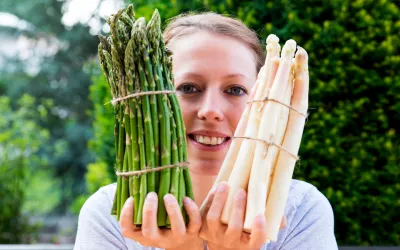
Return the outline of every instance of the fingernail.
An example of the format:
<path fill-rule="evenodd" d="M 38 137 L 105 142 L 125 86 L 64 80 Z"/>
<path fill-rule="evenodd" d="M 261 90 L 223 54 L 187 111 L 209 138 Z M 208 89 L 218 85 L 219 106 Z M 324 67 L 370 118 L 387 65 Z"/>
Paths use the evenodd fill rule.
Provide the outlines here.
<path fill-rule="evenodd" d="M 265 215 L 261 214 L 260 214 L 256 216 L 255 223 L 259 224 L 257 225 L 261 225 L 263 224 L 265 219 Z"/>
<path fill-rule="evenodd" d="M 236 200 L 241 200 L 245 199 L 246 195 L 246 192 L 241 188 L 237 190 L 236 197 L 235 196 Z"/>
<path fill-rule="evenodd" d="M 157 200 L 158 198 L 157 199 L 157 194 L 155 192 L 152 192 L 148 193 L 146 197 L 146 201 L 152 202 Z"/>
<path fill-rule="evenodd" d="M 227 187 L 226 189 L 226 184 L 224 183 L 220 183 L 218 186 L 217 192 L 221 193 L 226 191 Z"/>
<path fill-rule="evenodd" d="M 187 205 L 191 203 L 191 199 L 187 197 L 184 197 L 183 199 L 183 203 Z"/>
<path fill-rule="evenodd" d="M 164 203 L 168 205 L 173 203 L 174 201 L 173 195 L 171 194 L 166 194 L 163 199 L 164 199 Z"/>

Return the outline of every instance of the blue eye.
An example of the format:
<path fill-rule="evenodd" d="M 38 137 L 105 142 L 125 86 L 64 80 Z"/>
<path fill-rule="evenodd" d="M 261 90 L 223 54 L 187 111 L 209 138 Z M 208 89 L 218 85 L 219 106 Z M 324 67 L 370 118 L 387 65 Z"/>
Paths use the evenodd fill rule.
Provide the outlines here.
<path fill-rule="evenodd" d="M 247 94 L 246 88 L 245 90 L 243 87 L 236 86 L 232 86 L 234 87 L 231 87 L 225 91 L 227 93 L 231 95 L 237 96 L 241 96 Z"/>
<path fill-rule="evenodd" d="M 177 91 L 179 91 L 185 94 L 190 94 L 198 92 L 200 92 L 196 87 L 194 84 L 186 83 L 188 84 L 183 84 L 177 87 Z"/>

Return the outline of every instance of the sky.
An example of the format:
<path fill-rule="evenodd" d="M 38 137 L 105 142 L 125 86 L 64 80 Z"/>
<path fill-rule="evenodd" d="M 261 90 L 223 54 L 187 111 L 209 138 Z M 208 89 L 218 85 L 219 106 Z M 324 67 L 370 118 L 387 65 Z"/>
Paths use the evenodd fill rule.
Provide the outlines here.
<path fill-rule="evenodd" d="M 100 30 L 106 33 L 109 31 L 109 26 L 105 23 L 102 28 L 101 25 L 100 20 L 96 18 L 91 18 L 97 7 L 99 12 L 98 15 L 106 18 L 123 7 L 123 0 L 66 0 L 63 8 L 64 14 L 61 21 L 67 26 L 72 26 L 79 22 L 88 24 L 91 28 L 90 33 L 94 35 L 98 34 Z M 39 65 L 37 60 L 33 60 L 38 56 L 33 56 L 33 53 L 40 51 L 43 55 L 51 55 L 57 51 L 57 46 L 53 46 L 58 43 L 52 41 L 49 46 L 49 41 L 35 41 L 35 50 L 32 49 L 32 42 L 27 38 L 23 36 L 19 36 L 18 38 L 1 36 L 0 33 L 0 43 L 5 46 L 0 46 L 0 67 L 4 63 L 1 57 L 3 55 L 10 57 L 17 55 L 20 59 L 25 60 L 29 65 L 30 73 L 34 74 L 38 69 Z M 4 12 L 0 12 L 0 26 L 6 26 L 17 27 L 22 30 L 26 30 L 31 28 L 29 23 L 23 20 L 18 19 L 17 17 L 9 13 Z"/>
<path fill-rule="evenodd" d="M 67 0 L 64 6 L 65 10 L 64 9 L 65 13 L 62 19 L 63 23 L 67 26 L 71 26 L 78 22 L 87 23 L 90 25 L 92 34 L 97 34 L 100 30 L 107 31 L 109 25 L 104 25 L 104 27 L 100 27 L 100 22 L 96 19 L 89 20 L 91 16 L 94 12 L 98 6 L 101 0 Z M 103 17 L 108 17 L 114 13 L 118 10 L 123 7 L 123 0 L 103 0 L 99 8 L 99 15 Z"/>
<path fill-rule="evenodd" d="M 96 19 L 89 20 L 101 1 L 101 5 L 99 7 L 99 15 L 103 17 L 107 17 L 114 13 L 119 9 L 123 7 L 123 1 L 121 0 L 65 0 L 64 9 L 64 15 L 62 19 L 63 23 L 67 26 L 71 26 L 79 22 L 88 23 L 92 29 L 90 33 L 97 34 L 100 30 L 102 28 L 107 30 L 107 26 L 101 28 L 99 20 L 94 20 Z M 30 24 L 19 19 L 13 15 L 4 12 L 0 12 L 0 26 L 7 26 L 18 27 L 22 29 L 28 29 Z"/>

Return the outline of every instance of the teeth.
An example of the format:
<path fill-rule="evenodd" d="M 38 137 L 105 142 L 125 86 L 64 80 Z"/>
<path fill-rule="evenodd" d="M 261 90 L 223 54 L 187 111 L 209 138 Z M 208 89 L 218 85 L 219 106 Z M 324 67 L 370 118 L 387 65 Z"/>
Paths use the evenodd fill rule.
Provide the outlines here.
<path fill-rule="evenodd" d="M 206 136 L 194 135 L 194 139 L 198 142 L 207 145 L 217 145 L 222 144 L 225 140 L 225 138 L 219 137 L 210 137 Z"/>

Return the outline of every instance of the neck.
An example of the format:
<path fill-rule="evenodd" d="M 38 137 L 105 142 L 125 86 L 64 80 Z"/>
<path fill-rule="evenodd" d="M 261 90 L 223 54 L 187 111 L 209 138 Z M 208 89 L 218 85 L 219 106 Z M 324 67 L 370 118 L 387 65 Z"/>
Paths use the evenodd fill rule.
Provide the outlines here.
<path fill-rule="evenodd" d="M 200 207 L 211 189 L 217 176 L 218 175 L 208 175 L 199 173 L 192 171 L 190 173 L 191 177 L 194 195 L 196 204 Z"/>

